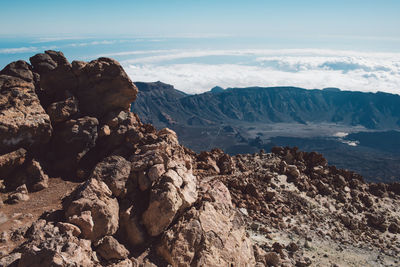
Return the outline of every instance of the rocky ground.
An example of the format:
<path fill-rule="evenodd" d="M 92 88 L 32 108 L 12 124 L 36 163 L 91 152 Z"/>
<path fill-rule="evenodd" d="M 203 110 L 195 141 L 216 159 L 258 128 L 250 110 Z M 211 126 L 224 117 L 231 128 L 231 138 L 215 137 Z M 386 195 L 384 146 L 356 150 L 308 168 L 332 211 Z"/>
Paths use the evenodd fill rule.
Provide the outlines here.
<path fill-rule="evenodd" d="M 142 123 L 137 115 L 129 111 L 130 103 L 136 99 L 137 89 L 117 61 L 105 57 L 88 63 L 75 61 L 70 64 L 61 52 L 48 51 L 31 57 L 30 64 L 23 61 L 12 62 L 0 72 L 0 266 L 312 266 L 399 266 L 400 244 L 400 184 L 366 184 L 358 174 L 329 167 L 323 157 L 316 153 L 305 153 L 289 148 L 274 148 L 272 153 L 230 156 L 218 149 L 198 154 L 180 145 L 175 132 L 168 129 L 157 130 L 151 125 Z"/>

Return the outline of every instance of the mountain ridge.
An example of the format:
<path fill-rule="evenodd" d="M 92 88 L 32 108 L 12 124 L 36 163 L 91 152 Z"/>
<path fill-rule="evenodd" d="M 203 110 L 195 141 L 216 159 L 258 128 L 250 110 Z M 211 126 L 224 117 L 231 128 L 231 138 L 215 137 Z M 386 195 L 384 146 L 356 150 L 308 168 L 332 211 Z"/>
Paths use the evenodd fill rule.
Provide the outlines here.
<path fill-rule="evenodd" d="M 153 105 L 158 114 L 166 114 L 177 119 L 181 125 L 188 125 L 191 118 L 196 118 L 217 123 L 225 121 L 239 121 L 269 123 L 293 122 L 305 124 L 311 122 L 326 122 L 337 123 L 354 126 L 361 125 L 368 129 L 400 129 L 400 95 L 379 92 L 375 93 L 367 93 L 361 92 L 311 89 L 311 90 L 295 87 L 249 87 L 247 88 L 230 88 L 217 92 L 209 92 L 193 95 L 179 95 Z M 156 112 L 145 114 L 140 105 L 142 101 L 133 104 L 132 108 L 146 120 L 153 123 L 157 126 L 164 122 L 157 117 Z M 151 103 L 153 97 L 158 99 L 157 91 L 153 91 L 151 95 L 146 92 L 142 92 L 142 97 L 147 98 L 147 103 Z M 173 92 L 178 91 L 172 87 L 168 91 Z"/>

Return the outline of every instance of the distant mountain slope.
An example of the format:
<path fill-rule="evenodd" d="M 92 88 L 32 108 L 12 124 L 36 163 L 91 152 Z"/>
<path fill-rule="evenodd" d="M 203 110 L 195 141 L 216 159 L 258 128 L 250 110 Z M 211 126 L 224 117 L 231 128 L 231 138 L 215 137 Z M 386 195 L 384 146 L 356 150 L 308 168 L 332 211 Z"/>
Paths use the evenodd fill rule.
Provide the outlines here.
<path fill-rule="evenodd" d="M 210 125 L 234 121 L 251 122 L 276 123 L 282 122 L 289 123 L 295 122 L 300 123 L 312 122 L 317 123 L 322 122 L 337 123 L 354 126 L 360 125 L 370 129 L 400 129 L 400 96 L 386 93 L 368 93 L 334 90 L 309 90 L 293 87 L 275 87 L 263 88 L 259 87 L 243 88 L 231 88 L 224 90 L 216 90 L 196 95 L 188 95 L 175 89 L 171 86 L 160 82 L 154 83 L 138 83 L 139 93 L 138 99 L 133 105 L 133 110 L 139 114 L 146 121 L 153 123 L 157 126 L 162 127 L 175 124 L 184 125 Z"/>

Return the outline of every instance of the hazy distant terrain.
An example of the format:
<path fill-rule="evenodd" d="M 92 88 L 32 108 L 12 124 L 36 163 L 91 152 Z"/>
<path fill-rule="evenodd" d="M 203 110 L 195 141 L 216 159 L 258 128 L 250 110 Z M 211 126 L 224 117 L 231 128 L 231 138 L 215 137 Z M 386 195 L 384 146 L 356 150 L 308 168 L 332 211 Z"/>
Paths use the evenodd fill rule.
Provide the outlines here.
<path fill-rule="evenodd" d="M 159 82 L 155 83 L 137 83 L 139 94 L 133 108 L 145 122 L 151 123 L 160 128 L 169 127 L 177 132 L 182 143 L 195 151 L 208 150 L 214 147 L 220 147 L 230 154 L 258 152 L 261 148 L 269 151 L 272 146 L 297 146 L 304 151 L 317 151 L 323 153 L 330 163 L 339 167 L 353 170 L 363 174 L 366 179 L 377 181 L 399 180 L 400 165 L 400 96 L 386 93 L 367 93 L 343 91 L 333 88 L 321 90 L 307 90 L 293 87 L 253 88 L 215 88 L 209 92 L 196 95 L 189 95 L 174 89 L 172 86 Z"/>

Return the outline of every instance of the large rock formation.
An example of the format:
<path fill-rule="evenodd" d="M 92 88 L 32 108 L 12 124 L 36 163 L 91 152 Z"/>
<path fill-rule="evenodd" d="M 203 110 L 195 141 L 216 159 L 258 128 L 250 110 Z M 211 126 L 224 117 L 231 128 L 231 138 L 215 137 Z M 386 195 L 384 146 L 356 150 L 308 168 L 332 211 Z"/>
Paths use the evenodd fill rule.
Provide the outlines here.
<path fill-rule="evenodd" d="M 211 193 L 193 174 L 193 153 L 180 145 L 175 132 L 168 129 L 156 130 L 153 126 L 142 124 L 138 117 L 129 111 L 131 102 L 136 99 L 137 89 L 117 62 L 104 57 L 90 62 L 68 62 L 61 52 L 47 51 L 30 58 L 31 64 L 21 61 L 11 63 L 1 73 L 1 121 L 0 168 L 1 179 L 5 179 L 5 190 L 24 188 L 25 196 L 29 199 L 29 192 L 49 187 L 48 174 L 83 182 L 63 200 L 62 211 L 51 213 L 46 218 L 34 224 L 24 236 L 26 243 L 3 261 L 24 266 L 92 266 L 99 265 L 131 266 L 137 264 L 155 262 L 162 265 L 169 263 L 173 265 L 188 264 L 224 266 L 228 263 L 247 264 L 255 263 L 250 241 L 245 234 L 245 228 L 237 219 L 237 213 L 230 200 L 229 191 L 220 182 L 214 191 L 222 190 L 226 199 L 219 199 L 216 193 Z M 175 247 L 169 245 L 171 235 L 194 230 L 186 221 L 189 217 L 203 225 L 194 257 L 182 261 Z M 216 204 L 211 201 L 201 202 L 202 194 L 211 194 L 218 200 Z M 190 241 L 185 236 L 180 242 L 184 245 Z M 151 247 L 150 253 L 139 255 Z M 128 259 L 129 255 L 135 255 L 138 259 Z M 10 197 L 21 193 L 17 190 Z M 198 200 L 201 206 L 194 207 Z"/>
<path fill-rule="evenodd" d="M 52 129 L 49 117 L 46 113 L 41 105 L 38 97 L 35 92 L 35 86 L 33 80 L 33 75 L 28 64 L 25 62 L 20 61 L 9 64 L 6 68 L 0 72 L 0 153 L 6 153 L 22 147 L 27 148 L 34 146 L 39 146 L 48 142 L 51 136 Z"/>
<path fill-rule="evenodd" d="M 48 51 L 31 57 L 31 65 L 22 61 L 11 63 L 0 73 L 0 190 L 0 206 L 0 227 L 9 227 L 0 234 L 0 266 L 286 266 L 309 266 L 312 258 L 325 267 L 328 262 L 317 261 L 326 257 L 314 255 L 309 243 L 315 246 L 328 242 L 328 247 L 341 242 L 351 244 L 359 242 L 361 251 L 373 245 L 372 253 L 380 253 L 385 260 L 375 260 L 376 264 L 387 263 L 400 253 L 398 239 L 400 232 L 398 207 L 400 201 L 398 184 L 366 184 L 359 175 L 328 166 L 326 160 L 318 153 L 305 153 L 292 149 L 275 148 L 271 154 L 240 155 L 232 157 L 218 149 L 198 154 L 180 145 L 175 132 L 167 128 L 158 130 L 151 125 L 142 123 L 136 114 L 129 111 L 129 105 L 136 97 L 137 89 L 117 62 L 111 59 L 103 58 L 89 62 L 68 62 L 61 52 Z M 35 206 L 48 205 L 55 208 L 37 216 L 25 214 L 24 206 L 31 201 Z M 61 205 L 55 206 L 48 199 L 51 194 L 65 194 Z M 56 185 L 71 183 L 55 177 L 74 180 L 74 190 L 60 190 Z M 24 225 L 25 218 L 39 219 L 31 225 Z M 17 203 L 19 212 L 12 214 L 13 203 Z"/>

